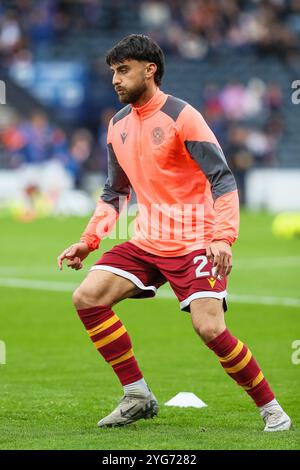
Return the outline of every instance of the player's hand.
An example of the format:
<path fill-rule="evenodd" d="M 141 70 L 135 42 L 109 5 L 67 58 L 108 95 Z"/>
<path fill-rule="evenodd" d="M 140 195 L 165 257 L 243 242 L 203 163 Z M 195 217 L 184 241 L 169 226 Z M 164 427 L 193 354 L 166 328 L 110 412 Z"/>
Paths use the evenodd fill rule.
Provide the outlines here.
<path fill-rule="evenodd" d="M 67 261 L 67 266 L 73 269 L 78 270 L 83 267 L 82 261 L 87 257 L 90 251 L 88 246 L 84 242 L 80 242 L 72 245 L 68 248 L 63 251 L 57 258 L 57 263 L 60 270 L 62 270 L 63 260 L 66 259 Z"/>
<path fill-rule="evenodd" d="M 223 277 L 227 276 L 230 274 L 232 267 L 232 253 L 231 248 L 229 244 L 223 241 L 214 241 L 207 247 L 206 252 L 207 259 L 212 262 L 215 269 L 214 277 L 217 278 L 219 275 Z"/>

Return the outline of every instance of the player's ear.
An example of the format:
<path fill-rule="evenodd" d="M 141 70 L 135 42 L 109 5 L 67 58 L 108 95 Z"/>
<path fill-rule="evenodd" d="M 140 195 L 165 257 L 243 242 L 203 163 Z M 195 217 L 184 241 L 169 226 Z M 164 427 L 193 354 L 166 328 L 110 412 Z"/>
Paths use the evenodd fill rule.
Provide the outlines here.
<path fill-rule="evenodd" d="M 146 72 L 145 74 L 146 78 L 150 79 L 150 78 L 154 77 L 155 74 L 157 70 L 157 65 L 154 63 L 148 63 L 146 66 Z"/>

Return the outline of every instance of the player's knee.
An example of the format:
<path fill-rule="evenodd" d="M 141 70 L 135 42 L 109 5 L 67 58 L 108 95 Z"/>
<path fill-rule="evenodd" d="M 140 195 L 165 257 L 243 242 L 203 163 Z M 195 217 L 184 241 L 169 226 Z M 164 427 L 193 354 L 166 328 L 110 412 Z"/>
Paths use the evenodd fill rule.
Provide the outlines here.
<path fill-rule="evenodd" d="M 72 296 L 72 300 L 73 304 L 77 309 L 81 307 L 81 305 L 83 298 L 80 288 L 77 288 L 74 292 Z"/>
<path fill-rule="evenodd" d="M 206 343 L 216 338 L 225 328 L 225 324 L 222 317 L 215 315 L 208 311 L 202 311 L 192 315 L 192 321 L 195 332 L 200 336 L 202 340 Z"/>
<path fill-rule="evenodd" d="M 207 343 L 213 340 L 218 336 L 221 334 L 224 329 L 223 325 L 213 323 L 209 324 L 205 324 L 197 323 L 199 324 L 194 324 L 194 328 L 196 332 L 201 338 L 205 343 Z"/>
<path fill-rule="evenodd" d="M 208 299 L 197 299 L 191 303 L 191 315 L 193 326 L 196 332 L 202 339 L 206 343 L 214 339 L 222 333 L 226 327 L 225 325 L 223 308 L 221 303 L 215 299 Z"/>
<path fill-rule="evenodd" d="M 79 286 L 75 291 L 73 294 L 72 300 L 74 305 L 76 309 L 81 309 L 88 308 L 100 305 L 102 305 L 102 297 L 101 292 L 95 292 L 94 289 L 88 289 L 87 287 Z"/>

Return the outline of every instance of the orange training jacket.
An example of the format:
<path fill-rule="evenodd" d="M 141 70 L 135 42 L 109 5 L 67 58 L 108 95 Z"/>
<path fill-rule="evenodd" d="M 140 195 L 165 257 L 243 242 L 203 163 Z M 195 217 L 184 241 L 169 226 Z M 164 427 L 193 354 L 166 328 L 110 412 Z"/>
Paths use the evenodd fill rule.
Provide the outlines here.
<path fill-rule="evenodd" d="M 120 213 L 129 199 L 132 187 L 137 195 L 138 211 L 135 221 L 135 230 L 130 242 L 146 251 L 160 256 L 171 257 L 183 255 L 197 249 L 206 248 L 212 240 L 223 240 L 232 245 L 238 236 L 239 218 L 239 203 L 235 180 L 226 162 L 224 155 L 216 138 L 199 112 L 187 103 L 175 97 L 168 95 L 157 89 L 156 93 L 145 105 L 138 107 L 127 105 L 114 116 L 109 125 L 107 140 L 108 148 L 108 176 L 105 186 L 94 213 L 80 239 L 86 242 L 91 250 L 97 249 L 102 238 L 110 233 Z"/>

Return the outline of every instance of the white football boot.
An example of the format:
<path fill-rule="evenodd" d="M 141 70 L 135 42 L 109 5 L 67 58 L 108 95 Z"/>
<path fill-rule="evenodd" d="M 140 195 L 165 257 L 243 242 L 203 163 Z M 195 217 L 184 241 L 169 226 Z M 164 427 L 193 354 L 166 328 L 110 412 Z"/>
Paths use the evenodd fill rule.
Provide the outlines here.
<path fill-rule="evenodd" d="M 140 419 L 147 419 L 152 418 L 157 415 L 159 410 L 158 403 L 154 395 L 151 392 L 150 395 L 146 397 L 145 396 L 129 395 L 124 395 L 118 405 L 112 413 L 102 419 L 98 422 L 98 426 L 102 428 L 105 427 L 113 427 L 124 426 L 134 422 Z"/>
<path fill-rule="evenodd" d="M 278 406 L 274 406 L 262 411 L 261 415 L 265 423 L 264 431 L 269 432 L 286 431 L 291 428 L 292 424 L 290 417 Z"/>

